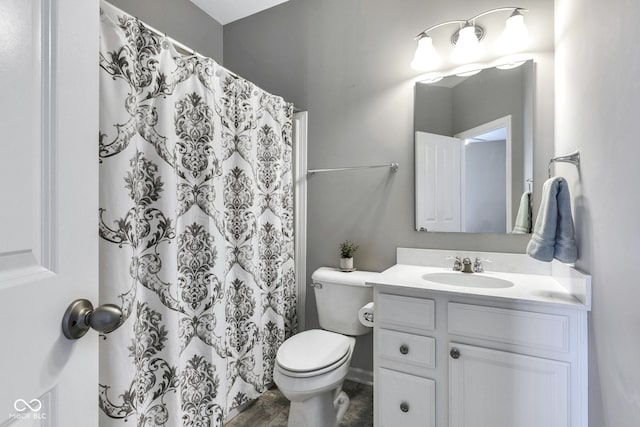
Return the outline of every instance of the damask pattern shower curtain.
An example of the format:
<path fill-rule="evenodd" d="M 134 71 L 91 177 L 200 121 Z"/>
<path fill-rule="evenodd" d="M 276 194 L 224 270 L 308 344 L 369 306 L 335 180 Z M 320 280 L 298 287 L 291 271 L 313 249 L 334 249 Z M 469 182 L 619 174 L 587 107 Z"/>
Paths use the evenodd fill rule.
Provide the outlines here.
<path fill-rule="evenodd" d="M 292 106 L 221 67 L 208 57 L 179 55 L 167 41 L 149 30 L 143 23 L 104 2 L 101 7 L 99 164 L 100 168 L 100 301 L 120 304 L 125 318 L 122 327 L 101 339 L 99 400 L 102 426 L 218 426 L 231 410 L 259 395 L 270 384 L 277 347 L 296 329 L 296 291 L 294 275 L 292 163 Z"/>

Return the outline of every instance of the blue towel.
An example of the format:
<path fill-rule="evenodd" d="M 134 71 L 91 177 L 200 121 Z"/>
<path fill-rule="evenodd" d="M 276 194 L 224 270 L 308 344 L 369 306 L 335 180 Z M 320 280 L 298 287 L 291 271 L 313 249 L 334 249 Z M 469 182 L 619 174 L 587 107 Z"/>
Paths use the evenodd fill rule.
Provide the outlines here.
<path fill-rule="evenodd" d="M 555 258 L 564 263 L 571 263 L 577 260 L 577 252 L 571 208 L 570 194 L 566 180 L 559 177 L 554 177 L 546 181 L 543 186 L 542 200 L 532 237 L 527 247 L 527 254 L 538 260 L 549 262 Z"/>

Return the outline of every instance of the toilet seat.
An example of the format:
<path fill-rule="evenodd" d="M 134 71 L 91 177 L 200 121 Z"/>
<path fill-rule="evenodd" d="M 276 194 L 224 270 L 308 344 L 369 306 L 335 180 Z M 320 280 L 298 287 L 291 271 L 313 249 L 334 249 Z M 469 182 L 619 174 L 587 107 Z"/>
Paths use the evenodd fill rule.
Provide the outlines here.
<path fill-rule="evenodd" d="M 295 371 L 290 371 L 283 367 L 278 363 L 276 364 L 277 369 L 284 375 L 295 378 L 306 378 L 320 375 L 337 369 L 349 360 L 350 356 L 348 353 L 336 362 L 330 365 L 320 369 L 303 372 Z"/>
<path fill-rule="evenodd" d="M 283 373 L 289 376 L 304 377 L 318 375 L 336 368 L 349 359 L 351 346 L 349 338 L 343 335 L 323 330 L 315 329 L 302 332 L 286 340 L 279 348 L 276 355 L 276 362 Z"/>

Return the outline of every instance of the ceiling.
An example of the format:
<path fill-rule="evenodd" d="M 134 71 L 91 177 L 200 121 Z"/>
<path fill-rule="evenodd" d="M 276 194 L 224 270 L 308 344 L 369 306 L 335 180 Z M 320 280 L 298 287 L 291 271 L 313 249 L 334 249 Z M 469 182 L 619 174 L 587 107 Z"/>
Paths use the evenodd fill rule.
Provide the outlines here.
<path fill-rule="evenodd" d="M 256 13 L 287 1 L 289 0 L 192 0 L 190 1 L 211 16 L 217 21 L 223 25 Z"/>

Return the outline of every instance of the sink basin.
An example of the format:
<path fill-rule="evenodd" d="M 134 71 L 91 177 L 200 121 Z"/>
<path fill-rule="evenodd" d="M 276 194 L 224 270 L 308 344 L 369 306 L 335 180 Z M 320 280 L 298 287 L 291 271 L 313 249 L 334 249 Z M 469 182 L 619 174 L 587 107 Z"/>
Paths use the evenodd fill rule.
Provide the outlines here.
<path fill-rule="evenodd" d="M 514 283 L 510 281 L 498 278 L 475 274 L 471 274 L 458 272 L 444 272 L 440 273 L 435 273 L 423 274 L 422 279 L 440 284 L 473 288 L 508 288 L 514 286 Z"/>

